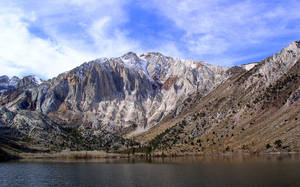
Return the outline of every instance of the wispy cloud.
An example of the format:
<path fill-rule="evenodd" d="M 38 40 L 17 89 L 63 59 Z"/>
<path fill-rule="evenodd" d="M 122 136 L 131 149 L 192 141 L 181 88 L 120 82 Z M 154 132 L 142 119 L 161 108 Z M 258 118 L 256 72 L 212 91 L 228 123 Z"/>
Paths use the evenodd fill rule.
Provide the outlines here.
<path fill-rule="evenodd" d="M 24 4 L 20 1 L 15 1 L 5 5 L 5 2 L 0 2 L 0 29 L 2 33 L 0 35 L 0 65 L 2 66 L 0 74 L 17 75 L 32 74 L 36 74 L 46 78 L 50 78 L 60 73 L 71 69 L 85 61 L 94 59 L 101 56 L 110 56 L 121 55 L 128 51 L 136 51 L 139 49 L 138 42 L 126 38 L 126 31 L 122 30 L 118 30 L 118 26 L 126 20 L 121 8 L 122 4 L 121 1 L 101 1 L 101 3 L 93 0 L 83 1 L 74 0 L 70 1 L 55 1 L 31 2 Z"/>
<path fill-rule="evenodd" d="M 25 1 L 19 0 L 4 1 L 0 0 L 0 74 L 17 75 L 36 74 L 45 78 L 50 78 L 60 73 L 71 69 L 85 61 L 91 60 L 103 56 L 119 56 L 129 51 L 134 51 L 138 53 L 149 51 L 158 51 L 170 56 L 206 61 L 218 65 L 229 66 L 259 60 L 276 52 L 293 40 L 299 40 L 300 34 L 300 2 L 296 0 L 284 0 L 269 1 L 247 0 L 236 1 L 232 0 L 167 0 L 163 1 L 157 0 L 144 1 L 140 0 L 135 1 L 131 0 L 45 0 L 41 1 L 29 0 Z"/>
<path fill-rule="evenodd" d="M 252 0 L 240 1 L 226 0 L 228 1 L 212 0 L 188 0 L 184 1 L 178 0 L 164 0 L 166 1 L 153 0 L 156 2 L 147 5 L 155 9 L 158 9 L 160 13 L 170 19 L 176 24 L 178 28 L 185 30 L 185 34 L 181 39 L 187 47 L 187 52 L 193 54 L 198 57 L 219 56 L 223 58 L 224 54 L 230 54 L 235 59 L 244 54 L 239 54 L 237 51 L 244 53 L 245 50 L 251 50 L 259 45 L 263 45 L 268 48 L 274 44 L 274 40 L 286 46 L 289 41 L 277 40 L 281 37 L 287 37 L 293 40 L 300 36 L 299 29 L 299 22 L 300 15 L 299 10 L 300 6 L 298 1 L 293 0 L 283 1 L 256 1 Z M 222 63 L 222 59 L 220 59 L 220 65 L 232 65 L 233 61 L 226 64 Z M 298 27 L 291 28 L 289 24 L 296 24 Z M 269 46 L 264 45 L 269 42 L 273 44 Z M 288 35 L 294 35 L 293 37 Z"/>

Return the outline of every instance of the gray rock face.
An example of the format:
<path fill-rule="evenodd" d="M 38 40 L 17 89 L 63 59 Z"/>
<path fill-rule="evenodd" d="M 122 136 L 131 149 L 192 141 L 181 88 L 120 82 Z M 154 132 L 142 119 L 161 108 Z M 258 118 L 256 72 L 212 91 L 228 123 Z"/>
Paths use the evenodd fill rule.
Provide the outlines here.
<path fill-rule="evenodd" d="M 0 79 L 0 94 L 1 94 L 7 91 L 15 90 L 19 81 L 19 78 L 17 77 L 12 77 L 10 80 L 8 76 L 4 75 L 5 76 L 1 76 Z"/>
<path fill-rule="evenodd" d="M 300 51 L 298 46 L 298 42 L 293 42 L 285 48 L 283 49 L 278 53 L 265 59 L 264 62 L 259 64 L 259 69 L 254 73 L 252 77 L 248 79 L 247 84 L 248 85 L 250 85 L 258 81 L 264 82 L 266 87 L 272 84 L 280 77 L 284 75 L 298 62 L 300 54 Z"/>
<path fill-rule="evenodd" d="M 296 91 L 291 94 L 287 101 L 286 105 L 289 106 L 297 102 L 298 101 L 300 101 L 300 85 L 299 87 Z"/>
<path fill-rule="evenodd" d="M 72 70 L 40 84 L 29 84 L 35 82 L 33 77 L 26 77 L 17 81 L 15 89 L 22 87 L 24 91 L 15 92 L 9 95 L 7 99 L 2 99 L 2 105 L 6 106 L 9 110 L 28 109 L 36 111 L 62 122 L 71 123 L 75 126 L 86 128 L 92 128 L 96 129 L 102 127 L 109 131 L 116 132 L 133 125 L 137 127 L 136 132 L 144 131 L 155 125 L 169 113 L 175 110 L 177 105 L 190 95 L 199 92 L 205 94 L 214 88 L 219 84 L 230 76 L 226 71 L 228 68 L 219 67 L 196 61 L 175 59 L 163 55 L 159 53 L 146 53 L 138 56 L 134 53 L 130 52 L 118 58 L 103 58 L 83 64 Z M 4 76 L 1 80 L 6 83 L 10 80 Z"/>
<path fill-rule="evenodd" d="M 184 60 L 167 57 L 159 53 L 147 53 L 139 55 L 131 52 L 117 58 L 101 58 L 84 64 L 47 81 L 42 82 L 34 76 L 28 76 L 21 79 L 15 77 L 11 78 L 4 76 L 0 76 L 0 125 L 6 135 L 25 135 L 38 140 L 48 140 L 59 142 L 71 142 L 63 138 L 57 141 L 55 137 L 63 137 L 68 135 L 61 127 L 71 127 L 79 131 L 82 137 L 96 137 L 92 141 L 101 137 L 101 142 L 94 143 L 103 147 L 107 145 L 120 147 L 124 145 L 125 140 L 119 137 L 120 134 L 132 136 L 148 130 L 161 122 L 167 116 L 175 117 L 184 111 L 188 111 L 194 103 L 201 103 L 203 97 L 207 95 L 212 101 L 204 105 L 205 108 L 212 107 L 211 112 L 224 104 L 227 98 L 232 104 L 237 100 L 230 100 L 231 96 L 227 95 L 235 88 L 240 91 L 239 101 L 247 106 L 258 102 L 263 104 L 252 109 L 259 110 L 271 104 L 275 106 L 276 102 L 270 102 L 272 98 L 278 100 L 278 96 L 274 97 L 274 90 L 279 92 L 282 88 L 289 87 L 282 91 L 281 98 L 289 98 L 280 100 L 280 107 L 283 102 L 288 106 L 299 101 L 299 86 L 297 85 L 299 64 L 299 42 L 294 42 L 279 53 L 259 63 L 253 63 L 237 67 L 226 68 L 189 60 Z M 213 114 L 211 122 L 216 123 L 237 112 L 228 108 L 222 108 Z M 191 133 L 191 137 L 200 136 L 204 133 L 203 129 L 208 125 L 209 120 L 202 120 Z M 190 125 L 193 120 L 188 118 L 184 125 Z M 227 82 L 224 90 L 220 90 L 220 85 Z M 238 123 L 241 118 L 237 117 L 234 121 Z M 225 98 L 218 98 L 222 92 Z M 240 104 L 239 108 L 246 108 Z M 210 106 L 214 101 L 216 105 Z M 218 87 L 219 91 L 213 91 Z"/>
<path fill-rule="evenodd" d="M 171 116 L 141 136 L 136 137 L 142 142 L 148 142 L 160 151 L 176 153 L 191 152 L 204 153 L 247 152 L 279 152 L 293 151 L 298 152 L 300 149 L 300 128 L 299 124 L 300 112 L 300 42 L 293 42 L 278 53 L 261 61 L 260 63 L 246 67 L 233 67 L 227 70 L 227 74 L 233 75 L 227 81 L 217 87 L 204 97 L 196 95 L 190 97 L 182 104 L 184 108 L 182 113 L 176 117 Z M 281 140 L 285 146 L 276 146 L 276 140 Z"/>
<path fill-rule="evenodd" d="M 32 87 L 37 86 L 41 83 L 41 79 L 40 79 L 37 77 L 32 75 L 28 76 L 26 76 L 21 79 L 15 76 L 10 79 L 8 76 L 4 75 L 5 76 L 0 76 L 0 95 L 1 95 L 6 92 L 9 94 L 14 91 L 18 89 L 26 89 Z"/>
<path fill-rule="evenodd" d="M 37 141 L 41 141 L 48 142 L 52 141 L 54 142 L 61 141 L 66 135 L 62 132 L 61 127 L 50 119 L 38 112 L 29 111 L 25 110 L 17 111 L 11 111 L 4 107 L 0 107 L 0 137 L 9 137 L 18 138 L 29 137 Z"/>
<path fill-rule="evenodd" d="M 158 53 L 148 53 L 138 56 L 131 52 L 121 57 L 108 59 L 104 58 L 86 63 L 76 68 L 42 84 L 36 89 L 31 91 L 31 99 L 36 106 L 35 110 L 49 116 L 54 116 L 60 120 L 71 122 L 85 128 L 96 128 L 103 127 L 107 130 L 112 131 L 117 131 L 135 124 L 138 127 L 136 132 L 144 131 L 155 125 L 161 120 L 170 112 L 176 109 L 178 104 L 190 95 L 199 92 L 205 94 L 230 76 L 226 73 L 227 68 L 214 66 L 201 62 L 197 62 L 189 60 L 182 60 L 164 56 Z"/>

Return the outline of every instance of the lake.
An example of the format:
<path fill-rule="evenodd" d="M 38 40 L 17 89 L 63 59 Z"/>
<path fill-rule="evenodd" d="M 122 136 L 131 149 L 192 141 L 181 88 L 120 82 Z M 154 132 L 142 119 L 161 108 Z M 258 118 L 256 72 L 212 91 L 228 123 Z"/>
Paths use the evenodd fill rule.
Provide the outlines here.
<path fill-rule="evenodd" d="M 206 187 L 222 186 L 226 187 L 233 186 L 268 186 L 272 187 L 277 186 L 300 186 L 300 155 L 292 155 L 270 156 L 249 157 L 251 156 L 226 157 L 198 157 L 176 158 L 170 158 L 146 160 L 133 159 L 107 160 L 57 161 L 24 161 L 0 163 L 0 187 L 11 186 L 70 186 L 74 187 L 87 186 L 110 186 L 131 187 L 135 186 L 140 187 L 149 187 L 170 186 L 174 187 L 181 186 L 187 187 L 192 186 L 202 186 Z"/>

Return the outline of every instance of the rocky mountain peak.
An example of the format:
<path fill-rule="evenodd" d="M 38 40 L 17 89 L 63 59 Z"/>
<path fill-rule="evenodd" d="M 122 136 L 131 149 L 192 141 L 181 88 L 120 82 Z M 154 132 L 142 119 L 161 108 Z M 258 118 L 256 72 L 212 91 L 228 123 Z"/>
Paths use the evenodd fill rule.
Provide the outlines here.
<path fill-rule="evenodd" d="M 225 151 L 231 149 L 249 149 L 253 146 L 265 149 L 261 142 L 273 140 L 279 136 L 293 148 L 296 142 L 288 136 L 295 129 L 299 132 L 298 124 L 300 91 L 299 85 L 300 81 L 300 42 L 293 42 L 278 53 L 259 62 L 229 68 L 211 65 L 201 61 L 177 59 L 153 52 L 138 55 L 132 52 L 116 58 L 100 58 L 83 64 L 50 80 L 42 82 L 36 76 L 29 76 L 21 78 L 4 76 L 0 76 L 0 127 L 4 129 L 0 133 L 12 136 L 29 137 L 38 141 L 48 142 L 52 141 L 60 144 L 62 140 L 72 147 L 73 139 L 66 139 L 68 132 L 96 146 L 101 145 L 101 148 L 108 146 L 124 144 L 124 140 L 120 136 L 127 137 L 136 136 L 144 131 L 142 142 L 154 140 L 153 146 L 162 141 L 162 147 L 169 148 L 176 147 L 177 151 L 185 151 L 185 147 L 194 149 L 196 145 L 202 146 L 203 150 L 219 148 Z M 260 134 L 263 141 L 252 142 Z M 286 130 L 286 134 L 279 132 L 281 128 Z M 274 129 L 274 133 L 268 133 Z M 224 145 L 231 147 L 222 147 Z M 158 142 L 155 137 L 159 138 Z"/>
<path fill-rule="evenodd" d="M 292 48 L 300 48 L 300 41 L 295 41 L 293 42 L 286 47 L 287 49 Z"/>
<path fill-rule="evenodd" d="M 2 75 L 4 76 L 0 76 L 0 83 L 8 83 L 9 79 L 10 78 L 6 75 Z"/>
<path fill-rule="evenodd" d="M 138 57 L 136 53 L 130 51 L 130 52 L 127 53 L 122 56 L 123 59 L 131 59 L 129 58 L 137 59 Z"/>
<path fill-rule="evenodd" d="M 130 52 L 120 57 L 114 58 L 100 58 L 93 61 L 87 62 L 44 83 L 36 86 L 32 89 L 28 90 L 26 94 L 14 95 L 14 100 L 18 100 L 16 107 L 8 103 L 5 104 L 9 109 L 20 108 L 24 109 L 24 106 L 48 116 L 55 116 L 55 119 L 64 121 L 65 123 L 76 124 L 84 128 L 91 128 L 96 129 L 101 127 L 109 131 L 114 131 L 134 125 L 141 129 L 145 130 L 155 125 L 160 121 L 168 114 L 174 110 L 178 113 L 181 109 L 175 109 L 179 103 L 190 95 L 197 92 L 206 94 L 222 81 L 226 79 L 229 75 L 225 73 L 227 69 L 189 60 L 182 60 L 164 56 L 160 53 L 146 53 L 139 56 L 132 52 Z M 21 82 L 24 88 L 28 82 L 37 82 L 36 77 L 31 76 L 23 78 Z M 13 98 L 9 98 L 5 101 L 9 102 Z"/>
<path fill-rule="evenodd" d="M 20 79 L 19 77 L 15 76 L 14 76 L 11 78 L 5 75 L 0 77 L 0 93 L 3 93 L 7 91 L 13 91 L 19 89 L 25 89 L 31 87 L 38 86 L 42 81 L 41 79 L 36 76 L 32 75 L 26 76 Z"/>
<path fill-rule="evenodd" d="M 147 53 L 142 53 L 140 56 L 140 57 L 145 58 L 161 57 L 167 57 L 161 53 L 157 52 L 145 52 Z"/>

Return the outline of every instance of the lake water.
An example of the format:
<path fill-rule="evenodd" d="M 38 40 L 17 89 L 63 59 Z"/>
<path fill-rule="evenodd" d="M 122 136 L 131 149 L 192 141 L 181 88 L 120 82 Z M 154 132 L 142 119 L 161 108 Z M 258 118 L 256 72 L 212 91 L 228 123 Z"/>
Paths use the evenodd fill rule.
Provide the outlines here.
<path fill-rule="evenodd" d="M 97 160 L 61 162 L 56 161 L 12 162 L 0 163 L 0 187 L 11 186 L 70 186 L 74 187 L 79 186 L 105 186 L 136 187 L 182 186 L 186 187 L 193 186 L 222 186 L 226 187 L 235 186 L 268 186 L 272 187 L 277 186 L 300 186 L 300 155 L 284 155 L 286 156 L 234 157 L 199 157 L 158 159 L 149 161 L 141 160 Z"/>

